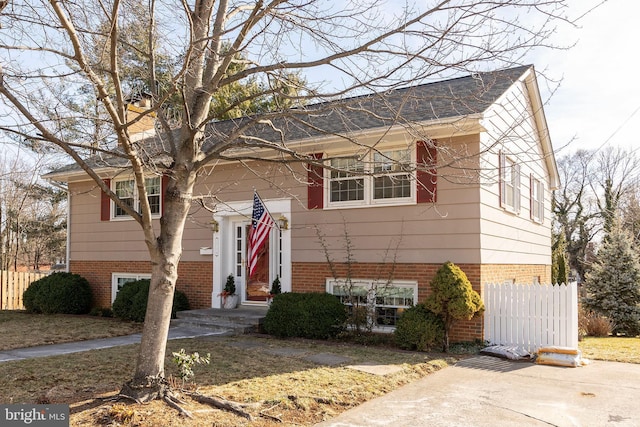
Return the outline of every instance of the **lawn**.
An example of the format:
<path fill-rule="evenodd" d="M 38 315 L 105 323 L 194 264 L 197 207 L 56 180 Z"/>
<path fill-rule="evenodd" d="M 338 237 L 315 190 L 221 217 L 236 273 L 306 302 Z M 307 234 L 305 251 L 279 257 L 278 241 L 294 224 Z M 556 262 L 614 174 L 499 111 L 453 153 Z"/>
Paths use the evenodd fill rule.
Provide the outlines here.
<path fill-rule="evenodd" d="M 166 426 L 199 426 L 203 425 L 232 426 L 240 425 L 263 426 L 274 425 L 276 419 L 283 420 L 277 425 L 312 425 L 440 369 L 458 360 L 455 356 L 400 351 L 392 348 L 306 340 L 279 340 L 263 336 L 243 336 L 239 337 L 215 337 L 170 341 L 167 352 L 166 367 L 177 388 L 194 389 L 203 394 L 251 404 L 247 410 L 254 418 L 254 422 L 191 400 L 187 394 L 181 394 L 186 406 L 194 415 L 194 419 L 184 419 L 162 402 L 140 405 L 109 400 L 133 373 L 138 347 L 134 345 L 45 358 L 0 363 L 0 403 L 68 403 L 71 407 L 71 426 L 109 425 Z M 23 314 L 12 319 L 11 328 L 5 330 L 16 344 L 19 335 L 30 335 L 28 342 L 39 343 L 54 341 L 50 337 L 64 337 L 54 333 L 56 323 L 62 329 L 70 329 L 68 316 L 32 316 Z M 211 353 L 211 364 L 195 366 L 195 382 L 184 385 L 177 377 L 178 370 L 171 360 L 171 353 L 183 348 L 188 352 Z M 376 375 L 348 367 L 352 365 L 366 365 L 372 363 L 397 368 L 396 372 L 384 375 Z M 80 322 L 97 321 L 93 329 L 109 328 L 121 324 L 124 332 L 129 332 L 130 325 L 108 319 L 79 316 Z M 332 365 L 317 364 L 307 358 L 318 354 L 344 358 L 349 362 Z M 10 316 L 4 313 L 6 322 L 0 324 L 0 331 L 4 332 Z M 43 326 L 43 337 L 37 338 L 41 331 L 33 322 Z M 78 340 L 81 334 L 74 333 Z"/>
<path fill-rule="evenodd" d="M 582 352 L 583 357 L 589 359 L 633 363 L 640 363 L 640 337 L 631 338 L 623 337 L 606 337 L 602 338 L 590 337 L 586 337 L 579 343 L 579 347 Z"/>
<path fill-rule="evenodd" d="M 121 321 L 117 319 L 92 316 L 64 315 L 35 315 L 20 311 L 13 311 L 1 310 L 0 315 L 0 351 L 24 347 L 30 347 L 55 343 L 60 343 L 125 335 L 142 332 L 142 325 L 138 323 Z"/>
<path fill-rule="evenodd" d="M 236 415 L 195 402 L 187 393 L 181 393 L 185 406 L 194 415 L 193 420 L 182 417 L 162 402 L 141 405 L 112 400 L 120 387 L 133 373 L 138 345 L 99 350 L 61 356 L 0 363 L 0 403 L 70 403 L 72 426 L 114 425 L 147 426 L 231 426 L 312 425 L 447 366 L 465 355 L 446 355 L 403 351 L 387 347 L 353 345 L 341 342 L 298 340 L 280 340 L 263 336 L 241 336 L 237 337 L 214 337 L 169 341 L 165 366 L 177 389 L 195 390 L 202 394 L 250 404 L 246 409 L 255 419 L 251 422 Z M 80 316 L 42 316 L 0 312 L 0 332 L 8 338 L 1 343 L 6 347 L 27 343 L 38 343 L 94 337 L 100 331 L 108 331 L 109 336 L 137 331 L 140 326 L 109 319 Z M 587 338 L 579 344 L 586 358 L 640 363 L 640 338 Z M 171 353 L 180 349 L 203 354 L 211 353 L 211 364 L 195 366 L 195 382 L 183 384 L 177 377 L 177 368 L 171 360 Z M 395 372 L 376 376 L 351 366 L 371 364 L 398 368 Z M 319 354 L 345 358 L 349 362 L 326 365 L 316 363 L 308 357 Z"/>

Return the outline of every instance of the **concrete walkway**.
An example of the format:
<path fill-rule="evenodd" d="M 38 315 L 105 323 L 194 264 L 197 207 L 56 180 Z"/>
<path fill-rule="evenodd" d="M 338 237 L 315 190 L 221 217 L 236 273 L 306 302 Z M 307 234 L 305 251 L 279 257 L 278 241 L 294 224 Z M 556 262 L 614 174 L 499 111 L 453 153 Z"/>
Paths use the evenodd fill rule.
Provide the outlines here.
<path fill-rule="evenodd" d="M 112 347 L 141 343 L 141 334 L 134 334 L 124 336 L 58 344 L 47 345 L 2 351 L 0 351 L 0 363 L 8 361 L 60 355 Z M 225 333 L 221 332 L 213 332 L 201 328 L 179 327 L 171 327 L 169 331 L 169 339 L 195 338 L 200 336 L 221 335 Z"/>
<path fill-rule="evenodd" d="M 477 356 L 437 372 L 341 414 L 332 420 L 318 424 L 317 427 L 393 426 L 474 427 L 566 426 L 599 427 L 606 426 L 625 427 L 640 426 L 640 365 L 597 361 L 585 367 L 571 368 L 537 365 L 530 362 L 514 362 L 487 356 Z"/>

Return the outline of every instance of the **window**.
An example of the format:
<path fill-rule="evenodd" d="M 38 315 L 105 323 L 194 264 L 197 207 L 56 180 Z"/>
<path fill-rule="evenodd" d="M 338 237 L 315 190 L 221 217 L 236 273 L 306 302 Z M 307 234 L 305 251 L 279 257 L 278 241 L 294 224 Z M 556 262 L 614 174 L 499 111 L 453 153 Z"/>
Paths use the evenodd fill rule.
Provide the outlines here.
<path fill-rule="evenodd" d="M 520 166 L 512 159 L 501 153 L 500 158 L 500 206 L 507 210 L 518 214 L 520 210 Z"/>
<path fill-rule="evenodd" d="M 331 202 L 338 202 L 359 201 L 364 200 L 364 182 L 365 182 L 363 162 L 353 159 L 333 159 L 331 162 L 331 167 L 339 170 L 331 170 L 330 175 L 330 198 Z"/>
<path fill-rule="evenodd" d="M 119 181 L 115 182 L 115 192 L 118 197 L 127 205 L 135 209 L 134 204 L 134 200 L 135 186 L 133 180 L 129 180 L 127 181 Z M 114 203 L 115 208 L 115 212 L 114 216 L 125 216 L 127 215 L 122 208 Z"/>
<path fill-rule="evenodd" d="M 112 303 L 115 299 L 117 294 L 124 284 L 130 282 L 143 279 L 150 279 L 152 275 L 148 274 L 124 273 L 112 273 Z"/>
<path fill-rule="evenodd" d="M 411 155 L 409 150 L 390 150 L 377 152 L 363 160 L 348 158 L 339 158 L 331 160 L 331 168 L 329 179 L 329 204 L 334 206 L 347 205 L 357 205 L 381 203 L 387 203 L 400 200 L 408 201 L 413 197 L 411 184 L 412 174 L 409 170 L 411 166 Z"/>
<path fill-rule="evenodd" d="M 400 150 L 374 154 L 374 172 L 373 193 L 374 199 L 388 199 L 407 198 L 411 197 L 411 176 L 407 171 L 410 166 L 411 159 L 408 150 Z"/>
<path fill-rule="evenodd" d="M 308 182 L 307 203 L 308 209 L 340 208 L 349 207 L 364 207 L 374 205 L 409 204 L 414 203 L 437 203 L 437 145 L 435 140 L 428 141 L 416 141 L 414 150 L 387 150 L 374 153 L 363 159 L 343 158 L 332 159 L 325 163 L 316 161 L 326 157 L 323 152 L 309 155 L 314 160 L 307 164 L 307 178 Z"/>
<path fill-rule="evenodd" d="M 137 194 L 137 190 L 135 186 L 135 181 L 132 179 L 128 180 L 123 180 L 115 181 L 114 186 L 114 191 L 121 200 L 129 206 L 138 211 L 140 210 L 139 198 Z M 145 185 L 152 214 L 157 215 L 161 213 L 161 177 L 153 177 L 145 179 Z M 117 218 L 128 217 L 128 214 L 119 206 L 113 203 L 113 217 Z"/>
<path fill-rule="evenodd" d="M 397 321 L 404 310 L 416 304 L 417 283 L 397 281 L 390 283 L 380 283 L 376 281 L 363 279 L 351 280 L 348 285 L 346 279 L 328 280 L 327 291 L 339 298 L 342 303 L 349 307 L 351 314 L 358 307 L 366 309 L 369 322 L 379 328 L 392 327 L 396 325 Z"/>
<path fill-rule="evenodd" d="M 531 219 L 536 222 L 541 223 L 544 221 L 544 185 L 541 181 L 537 179 L 532 175 L 530 177 L 530 205 Z"/>

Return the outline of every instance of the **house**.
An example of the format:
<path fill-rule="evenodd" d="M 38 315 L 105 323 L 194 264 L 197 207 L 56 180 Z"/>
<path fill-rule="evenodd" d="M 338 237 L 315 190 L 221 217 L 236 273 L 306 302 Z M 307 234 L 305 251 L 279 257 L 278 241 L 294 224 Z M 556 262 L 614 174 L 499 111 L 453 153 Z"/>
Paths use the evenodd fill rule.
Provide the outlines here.
<path fill-rule="evenodd" d="M 177 288 L 186 293 L 193 308 L 221 307 L 220 294 L 228 276 L 234 275 L 242 304 L 265 304 L 271 281 L 279 277 L 283 292 L 328 292 L 344 297 L 347 278 L 353 292 L 376 306 L 376 322 L 381 328 L 392 327 L 402 310 L 427 298 L 430 280 L 444 261 L 452 261 L 463 269 L 478 292 L 486 282 L 550 282 L 551 256 L 550 191 L 559 185 L 557 169 L 533 65 L 414 86 L 296 110 L 289 122 L 254 129 L 253 135 L 269 142 L 283 139 L 290 148 L 312 156 L 317 162 L 287 164 L 247 160 L 244 164 L 221 161 L 210 164 L 197 185 L 197 193 L 216 196 L 209 209 L 194 202 L 185 231 Z M 67 183 L 69 190 L 69 269 L 90 280 L 98 306 L 109 306 L 123 282 L 150 276 L 150 263 L 139 226 L 110 201 L 79 167 L 69 165 L 46 175 L 46 179 Z M 247 240 L 255 189 L 275 221 L 251 281 L 246 280 Z M 131 178 L 113 163 L 95 159 L 95 165 L 114 191 L 135 206 L 137 202 Z M 166 177 L 155 176 L 147 184 L 152 209 L 158 219 L 162 214 L 162 190 Z M 482 322 L 475 320 L 460 325 L 453 335 L 459 340 L 482 337 Z M 212 142 L 242 125 L 243 119 L 214 123 L 208 128 Z M 343 102 L 349 108 L 335 108 Z"/>

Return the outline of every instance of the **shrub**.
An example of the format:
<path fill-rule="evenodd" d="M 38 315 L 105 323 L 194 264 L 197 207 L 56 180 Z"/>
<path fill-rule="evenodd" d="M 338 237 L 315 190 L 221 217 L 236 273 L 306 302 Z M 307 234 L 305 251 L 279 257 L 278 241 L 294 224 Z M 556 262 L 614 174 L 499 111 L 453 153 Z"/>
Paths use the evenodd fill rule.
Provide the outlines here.
<path fill-rule="evenodd" d="M 235 295 L 236 290 L 235 279 L 235 278 L 233 274 L 229 274 L 226 280 L 225 286 L 223 290 L 223 294 L 226 295 Z"/>
<path fill-rule="evenodd" d="M 579 313 L 579 338 L 581 339 L 585 336 L 602 337 L 606 337 L 610 335 L 615 328 L 614 322 L 611 319 L 590 311 L 580 310 Z"/>
<path fill-rule="evenodd" d="M 426 307 L 434 313 L 439 315 L 443 319 L 445 331 L 443 343 L 443 351 L 448 352 L 449 346 L 449 334 L 456 320 L 469 320 L 475 315 L 484 310 L 484 305 L 478 293 L 472 289 L 471 284 L 466 275 L 459 267 L 450 262 L 446 262 L 440 267 L 432 281 L 430 283 L 432 292 L 427 298 L 425 302 Z"/>
<path fill-rule="evenodd" d="M 281 285 L 279 277 L 277 277 L 273 280 L 270 292 L 270 294 L 275 295 L 279 294 L 282 292 L 281 287 Z"/>
<path fill-rule="evenodd" d="M 188 299 L 185 293 L 181 291 L 176 290 L 174 294 L 174 298 L 172 310 L 172 318 L 176 318 L 176 312 L 181 311 L 190 310 L 190 305 Z"/>
<path fill-rule="evenodd" d="M 444 336 L 444 324 L 441 318 L 433 313 L 423 304 L 419 304 L 406 310 L 398 320 L 394 334 L 396 344 L 401 348 L 410 350 L 427 351 L 431 349 L 436 345 L 441 346 Z"/>
<path fill-rule="evenodd" d="M 148 279 L 139 280 L 125 283 L 119 291 L 113 304 L 112 309 L 115 316 L 124 320 L 130 320 L 138 322 L 143 322 L 145 317 L 149 292 L 150 280 Z M 176 318 L 176 311 L 189 310 L 189 303 L 185 294 L 179 290 L 175 290 L 172 311 L 172 318 Z"/>
<path fill-rule="evenodd" d="M 23 294 L 23 299 L 25 307 L 28 312 L 51 314 L 57 313 L 68 314 L 85 314 L 90 311 L 92 299 L 92 292 L 88 281 L 79 275 L 65 272 L 55 272 L 32 283 Z"/>
<path fill-rule="evenodd" d="M 282 293 L 275 296 L 266 315 L 263 326 L 267 333 L 280 337 L 299 337 L 319 339 L 324 339 L 334 337 L 340 333 L 344 328 L 347 315 L 346 307 L 334 296 L 327 293 Z"/>

